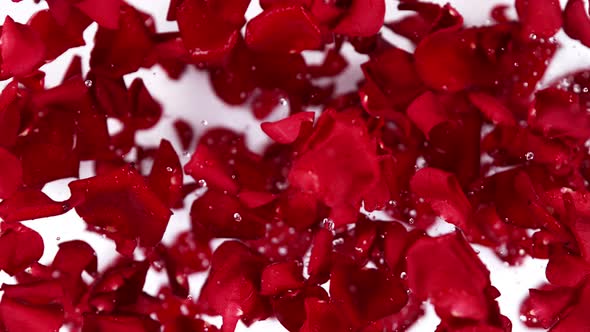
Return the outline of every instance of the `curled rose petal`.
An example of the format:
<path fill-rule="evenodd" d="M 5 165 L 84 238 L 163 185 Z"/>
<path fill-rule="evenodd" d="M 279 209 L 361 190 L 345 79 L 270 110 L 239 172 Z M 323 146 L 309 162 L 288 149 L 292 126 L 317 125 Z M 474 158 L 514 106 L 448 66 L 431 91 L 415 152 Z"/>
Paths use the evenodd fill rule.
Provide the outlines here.
<path fill-rule="evenodd" d="M 590 282 L 586 281 L 583 284 L 578 294 L 579 298 L 578 302 L 572 306 L 567 315 L 559 320 L 556 325 L 551 328 L 551 332 L 558 332 L 581 331 L 590 325 L 590 318 L 587 313 L 590 311 Z"/>
<path fill-rule="evenodd" d="M 553 36 L 562 27 L 562 18 L 560 4 L 559 0 L 516 0 L 515 5 L 519 18 L 523 26 L 523 31 L 526 36 L 533 35 L 540 38 L 548 38 Z"/>
<path fill-rule="evenodd" d="M 523 303 L 521 306 L 521 312 L 526 318 L 525 322 L 528 326 L 535 327 L 549 328 L 557 321 L 558 321 L 564 309 L 570 304 L 574 297 L 574 289 L 565 287 L 561 288 L 554 288 L 547 287 L 540 289 L 530 289 L 528 298 Z"/>
<path fill-rule="evenodd" d="M 429 298 L 435 307 L 437 312 L 443 319 L 447 317 L 464 318 L 479 320 L 487 319 L 489 313 L 484 289 L 489 285 L 489 273 L 486 268 L 459 233 L 455 233 L 436 238 L 423 238 L 415 242 L 407 252 L 407 268 L 408 284 L 413 293 L 423 299 Z"/>
<path fill-rule="evenodd" d="M 563 25 L 564 32 L 571 38 L 578 40 L 584 45 L 590 47 L 590 18 L 584 4 L 584 0 L 569 0 L 564 10 Z"/>
<path fill-rule="evenodd" d="M 134 168 L 127 166 L 109 173 L 82 180 L 71 182 L 69 186 L 72 192 L 72 197 L 81 197 L 82 203 L 76 206 L 77 213 L 93 228 L 119 241 L 138 241 L 141 246 L 152 246 L 160 241 L 168 223 L 171 212 L 164 204 L 149 188 L 143 179 Z"/>
<path fill-rule="evenodd" d="M 307 123 L 313 124 L 314 114 L 313 112 L 301 112 L 281 120 L 274 122 L 263 122 L 261 125 L 262 130 L 277 143 L 284 144 L 289 144 L 294 142 L 299 136 L 303 126 Z"/>
<path fill-rule="evenodd" d="M 286 7 L 273 7 L 263 12 L 249 22 L 246 28 L 246 32 L 245 39 L 247 44 L 251 49 L 262 52 L 297 53 L 306 50 L 318 48 L 321 44 L 321 37 L 320 30 L 313 18 L 306 10 L 299 6 L 288 6 Z"/>
<path fill-rule="evenodd" d="M 201 291 L 198 301 L 204 306 L 205 311 L 223 316 L 223 331 L 233 331 L 238 320 L 242 319 L 246 324 L 268 317 L 269 304 L 259 293 L 259 287 L 262 270 L 266 264 L 264 259 L 250 250 L 240 242 L 234 241 L 226 241 L 213 253 L 211 269 L 207 279 Z"/>
<path fill-rule="evenodd" d="M 117 29 L 119 25 L 120 8 L 123 0 L 82 0 L 74 4 L 78 9 L 100 25 L 105 28 L 112 29 Z"/>
<path fill-rule="evenodd" d="M 408 116 L 417 127 L 421 130 L 425 137 L 429 138 L 429 134 L 432 128 L 450 119 L 449 118 L 440 102 L 435 94 L 429 91 L 427 91 L 415 99 L 408 107 L 406 111 Z"/>
<path fill-rule="evenodd" d="M 163 139 L 156 153 L 151 171 L 148 177 L 148 184 L 155 194 L 166 204 L 170 207 L 174 207 L 178 203 L 182 196 L 183 176 L 182 168 L 177 154 L 169 141 Z"/>
<path fill-rule="evenodd" d="M 458 183 L 456 179 L 452 174 L 433 168 L 428 167 L 419 170 L 412 178 L 410 182 L 411 189 L 418 197 L 422 198 L 444 219 L 462 229 L 466 229 L 472 213 L 470 204 Z"/>

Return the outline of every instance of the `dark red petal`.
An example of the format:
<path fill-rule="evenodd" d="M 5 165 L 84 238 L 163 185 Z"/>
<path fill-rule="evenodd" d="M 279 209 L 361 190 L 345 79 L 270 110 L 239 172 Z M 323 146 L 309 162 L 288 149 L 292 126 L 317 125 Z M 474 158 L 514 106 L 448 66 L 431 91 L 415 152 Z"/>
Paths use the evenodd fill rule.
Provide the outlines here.
<path fill-rule="evenodd" d="M 91 54 L 90 65 L 93 71 L 109 77 L 121 77 L 126 74 L 137 71 L 143 64 L 145 59 L 153 47 L 153 43 L 150 37 L 150 32 L 147 26 L 148 22 L 153 22 L 152 18 L 128 5 L 123 5 L 120 10 L 119 29 L 115 30 L 99 27 L 95 37 L 95 43 Z M 99 1 L 97 0 L 86 0 L 89 1 Z M 115 0 L 108 0 L 108 2 Z"/>
<path fill-rule="evenodd" d="M 264 220 L 257 216 L 252 212 L 241 204 L 237 198 L 229 194 L 225 194 L 210 188 L 205 194 L 193 203 L 190 213 L 193 225 L 200 225 L 206 229 L 213 235 L 217 237 L 248 239 L 257 238 L 264 234 Z"/>
<path fill-rule="evenodd" d="M 110 173 L 72 182 L 69 185 L 73 197 L 82 197 L 82 203 L 76 206 L 77 213 L 91 226 L 97 230 L 117 240 L 123 240 L 134 241 L 138 239 L 141 246 L 152 246 L 160 241 L 168 223 L 171 213 L 164 203 L 150 190 L 142 177 L 131 167 L 125 167 Z"/>
<path fill-rule="evenodd" d="M 59 244 L 59 249 L 52 263 L 52 267 L 66 274 L 74 276 L 79 276 L 84 271 L 92 274 L 97 271 L 97 257 L 93 248 L 85 242 L 78 240 L 72 240 L 74 241 L 63 242 Z"/>
<path fill-rule="evenodd" d="M 331 217 L 335 224 L 339 226 L 354 221 L 350 219 L 356 218 L 362 196 L 372 187 L 379 174 L 379 166 L 375 151 L 375 146 L 371 142 L 362 121 L 355 112 L 337 114 L 330 112 L 325 112 L 319 120 L 314 132 L 310 138 L 306 149 L 295 160 L 289 175 L 289 181 L 292 187 L 308 193 L 314 193 L 328 206 L 332 208 Z M 335 165 L 347 165 L 347 168 L 340 168 Z M 333 151 L 328 154 L 324 151 Z"/>
<path fill-rule="evenodd" d="M 385 14 L 385 0 L 353 0 L 345 15 L 332 30 L 336 33 L 351 36 L 369 36 L 377 34 L 382 26 L 383 26 Z"/>
<path fill-rule="evenodd" d="M 479 66 L 478 61 L 472 50 L 468 44 L 468 38 L 454 31 L 442 30 L 426 36 L 416 48 L 415 55 L 416 68 L 418 73 L 426 85 L 434 89 L 453 92 L 462 90 L 469 87 L 475 83 L 475 75 L 482 70 Z"/>
<path fill-rule="evenodd" d="M 143 82 L 141 78 L 136 78 L 131 84 L 128 91 L 131 105 L 131 119 L 130 123 L 137 129 L 147 129 L 153 127 L 160 119 L 162 112 L 162 106 L 153 98 Z"/>
<path fill-rule="evenodd" d="M 352 331 L 352 325 L 349 321 L 347 316 L 342 312 L 338 306 L 326 301 L 312 297 L 305 300 L 306 319 L 299 332 L 314 332 L 318 331 L 327 332 L 347 332 Z"/>
<path fill-rule="evenodd" d="M 43 253 L 44 247 L 43 241 L 40 235 L 36 232 L 20 224 L 3 223 L 2 228 L 2 232 L 0 235 L 0 252 L 4 253 L 0 257 L 0 269 L 11 275 L 13 275 L 23 270 L 40 259 Z"/>
<path fill-rule="evenodd" d="M 14 80 L 4 88 L 0 94 L 0 147 L 12 147 L 16 141 L 21 121 L 21 116 L 22 98 L 18 98 L 18 83 Z"/>
<path fill-rule="evenodd" d="M 199 181 L 203 180 L 208 187 L 226 191 L 231 194 L 234 194 L 238 192 L 238 185 L 231 176 L 227 166 L 224 161 L 219 160 L 213 151 L 204 144 L 199 144 L 194 154 L 189 162 L 185 165 L 184 170 L 188 175 L 192 176 L 195 180 Z"/>
<path fill-rule="evenodd" d="M 39 35 L 31 27 L 18 23 L 14 22 L 10 16 L 6 16 L 4 24 L 2 27 L 2 33 L 0 37 L 0 53 L 2 58 L 0 75 L 17 76 L 24 76 L 29 74 L 39 66 L 45 58 L 45 47 Z"/>
<path fill-rule="evenodd" d="M 261 280 L 261 295 L 278 295 L 286 291 L 299 289 L 303 286 L 304 282 L 302 274 L 302 265 L 294 260 L 289 262 L 276 263 L 266 266 L 262 273 Z"/>
<path fill-rule="evenodd" d="M 590 137 L 590 115 L 580 104 L 576 95 L 572 93 L 555 88 L 549 88 L 544 90 L 538 91 L 535 95 L 535 103 L 531 107 L 528 122 L 531 127 L 540 131 L 546 136 L 551 138 L 556 137 L 569 137 L 585 141 Z"/>
<path fill-rule="evenodd" d="M 170 207 L 174 207 L 182 197 L 183 177 L 183 171 L 177 154 L 169 141 L 163 139 L 154 157 L 154 162 L 148 178 L 148 183 L 153 192 L 160 198 L 160 200 Z"/>
<path fill-rule="evenodd" d="M 440 101 L 434 93 L 427 91 L 415 99 L 408 107 L 406 111 L 408 116 L 417 127 L 421 130 L 425 137 L 429 138 L 430 131 L 439 124 L 449 120 L 449 116 L 445 111 Z"/>
<path fill-rule="evenodd" d="M 508 107 L 505 106 L 501 101 L 494 97 L 485 93 L 477 92 L 471 92 L 468 96 L 471 103 L 477 107 L 488 120 L 495 124 L 505 125 L 512 126 L 516 125 L 516 121 L 514 116 Z"/>
<path fill-rule="evenodd" d="M 58 280 L 49 280 L 45 281 L 41 281 L 26 283 L 20 282 L 22 283 L 14 285 L 2 284 L 2 289 L 4 292 L 3 297 L 29 304 L 34 305 L 60 304 L 64 302 L 64 290 L 61 284 Z"/>
<path fill-rule="evenodd" d="M 428 167 L 419 170 L 412 178 L 410 184 L 412 192 L 429 204 L 442 218 L 462 229 L 466 229 L 471 216 L 471 205 L 462 190 L 455 177 L 451 174 L 438 169 Z"/>
<path fill-rule="evenodd" d="M 464 240 L 461 235 L 457 233 L 435 238 L 423 238 L 415 242 L 407 252 L 407 268 L 408 284 L 413 294 L 422 299 L 430 298 L 439 316 L 444 318 L 449 317 L 483 320 L 488 316 L 488 307 L 486 298 L 483 291 L 489 284 L 489 273 L 475 253 Z"/>
<path fill-rule="evenodd" d="M 241 203 L 248 208 L 257 208 L 268 204 L 276 199 L 276 195 L 266 192 L 245 191 L 241 191 L 238 196 Z"/>
<path fill-rule="evenodd" d="M 176 9 L 176 14 L 180 33 L 183 41 L 193 61 L 198 62 L 206 62 L 219 63 L 232 50 L 238 40 L 239 32 L 234 24 L 225 21 L 210 11 L 205 0 L 185 0 L 180 3 Z"/>
<path fill-rule="evenodd" d="M 82 33 L 86 27 L 86 22 L 79 22 L 74 19 L 68 21 L 65 26 L 60 25 L 54 18 L 48 10 L 38 11 L 30 20 L 28 24 L 32 29 L 38 33 L 46 48 L 46 60 L 53 60 L 66 51 L 71 48 L 84 45 L 85 44 Z"/>
<path fill-rule="evenodd" d="M 226 241 L 213 253 L 211 269 L 207 279 L 201 290 L 198 302 L 203 305 L 206 311 L 223 317 L 223 331 L 233 331 L 239 318 L 248 324 L 259 319 L 265 319 L 268 315 L 269 305 L 264 298 L 260 296 L 259 289 L 261 274 L 263 269 L 266 264 L 264 259 L 253 252 L 240 242 L 232 241 Z"/>
<path fill-rule="evenodd" d="M 526 317 L 525 323 L 529 326 L 547 328 L 551 327 L 560 317 L 565 308 L 570 304 L 575 294 L 574 289 L 568 288 L 554 288 L 546 287 L 546 289 L 530 289 L 528 298 L 523 303 L 521 306 L 521 314 Z"/>
<path fill-rule="evenodd" d="M 320 228 L 314 236 L 311 249 L 310 258 L 308 266 L 308 272 L 311 280 L 321 283 L 328 280 L 332 264 L 332 253 L 334 236 L 331 230 Z"/>
<path fill-rule="evenodd" d="M 156 332 L 160 331 L 160 324 L 148 317 L 131 315 L 111 315 L 85 314 L 81 332 Z"/>
<path fill-rule="evenodd" d="M 567 315 L 559 320 L 557 324 L 551 328 L 552 332 L 582 331 L 590 325 L 590 317 L 587 315 L 590 310 L 590 282 L 586 281 L 578 292 L 579 300 L 571 309 Z"/>
<path fill-rule="evenodd" d="M 574 287 L 590 274 L 590 265 L 580 257 L 575 256 L 565 253 L 562 254 L 557 254 L 549 256 L 549 262 L 546 269 L 546 277 L 551 284 L 558 286 Z"/>
<path fill-rule="evenodd" d="M 583 0 L 569 0 L 564 10 L 563 25 L 564 32 L 571 38 L 578 40 L 587 47 L 590 47 L 590 19 L 586 10 Z"/>
<path fill-rule="evenodd" d="M 21 221 L 41 218 L 53 216 L 65 213 L 71 208 L 67 203 L 55 202 L 39 190 L 33 189 L 26 189 L 17 192 L 9 198 L 4 200 L 0 204 L 0 216 L 4 221 L 11 222 Z"/>
<path fill-rule="evenodd" d="M 299 332 L 306 319 L 305 306 L 305 298 L 316 298 L 321 300 L 328 301 L 329 297 L 325 290 L 319 286 L 312 286 L 301 290 L 293 292 L 289 292 L 279 297 L 276 297 L 271 300 L 273 308 L 274 314 L 279 322 L 290 331 Z"/>
<path fill-rule="evenodd" d="M 289 144 L 294 142 L 299 136 L 302 127 L 307 123 L 313 124 L 315 114 L 312 112 L 301 112 L 281 120 L 274 122 L 263 122 L 261 125 L 262 130 L 272 139 L 278 143 L 283 144 Z"/>
<path fill-rule="evenodd" d="M 23 171 L 20 160 L 19 160 L 9 152 L 4 149 L 0 147 L 0 198 L 5 199 L 9 198 L 18 190 L 22 183 L 23 179 Z"/>
<path fill-rule="evenodd" d="M 400 279 L 383 270 L 365 268 L 361 269 L 351 264 L 347 264 L 337 263 L 332 270 L 330 281 L 330 295 L 333 300 L 342 304 L 344 312 L 349 319 L 359 325 L 363 325 L 370 321 L 374 321 L 397 312 L 407 303 L 408 297 L 405 289 L 402 285 Z"/>
<path fill-rule="evenodd" d="M 554 35 L 561 29 L 562 23 L 561 9 L 559 0 L 516 0 L 515 5 L 519 18 L 523 26 L 523 31 L 526 36 L 533 35 L 540 38 L 548 38 Z"/>
<path fill-rule="evenodd" d="M 78 9 L 100 25 L 102 27 L 110 29 L 117 29 L 119 26 L 119 21 L 120 9 L 122 2 L 121 0 L 82 0 L 74 4 Z"/>
<path fill-rule="evenodd" d="M 253 50 L 262 52 L 293 53 L 297 53 L 305 50 L 316 49 L 320 47 L 322 41 L 320 30 L 313 18 L 305 9 L 299 6 L 288 6 L 286 7 L 273 7 L 263 12 L 251 20 L 247 25 L 245 39 L 248 46 Z"/>
<path fill-rule="evenodd" d="M 25 331 L 52 332 L 56 331 L 62 326 L 64 319 L 64 314 L 62 308 L 56 305 L 37 306 L 24 303 L 7 298 L 3 298 L 0 304 L 0 314 L 1 322 L 6 331 Z"/>
<path fill-rule="evenodd" d="M 194 131 L 191 125 L 186 121 L 181 119 L 177 119 L 173 124 L 178 138 L 184 151 L 188 150 L 192 143 L 194 138 Z"/>

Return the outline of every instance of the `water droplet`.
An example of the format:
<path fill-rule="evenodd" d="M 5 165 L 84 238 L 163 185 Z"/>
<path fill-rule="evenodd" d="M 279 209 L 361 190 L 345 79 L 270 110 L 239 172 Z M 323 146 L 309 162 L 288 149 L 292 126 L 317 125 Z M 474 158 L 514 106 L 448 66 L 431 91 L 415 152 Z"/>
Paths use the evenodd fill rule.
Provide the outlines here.
<path fill-rule="evenodd" d="M 528 161 L 530 161 L 534 159 L 534 157 L 535 157 L 533 152 L 527 152 L 525 155 L 525 159 Z"/>
<path fill-rule="evenodd" d="M 287 99 L 283 98 L 279 98 L 281 99 L 279 101 L 280 105 L 285 106 L 289 105 L 288 104 L 288 103 Z"/>
<path fill-rule="evenodd" d="M 279 255 L 284 256 L 286 256 L 288 252 L 288 249 L 284 246 L 282 246 L 278 248 L 278 251 Z"/>
<path fill-rule="evenodd" d="M 173 168 L 171 167 L 166 167 L 166 171 L 168 172 L 172 172 L 173 170 Z"/>
<path fill-rule="evenodd" d="M 208 121 L 207 120 L 203 120 L 200 122 L 202 126 L 208 126 Z"/>
<path fill-rule="evenodd" d="M 61 239 L 62 238 L 58 236 L 57 238 L 56 236 L 56 241 L 60 241 Z"/>
<path fill-rule="evenodd" d="M 334 229 L 334 223 L 331 219 L 327 218 L 324 218 L 321 223 L 321 227 L 331 231 L 335 230 Z"/>
<path fill-rule="evenodd" d="M 198 179 L 198 185 L 202 188 L 203 188 L 207 187 L 207 183 L 204 179 L 200 179 L 199 181 Z"/>
<path fill-rule="evenodd" d="M 405 272 L 401 272 L 400 277 L 400 278 L 404 280 L 407 279 L 407 273 Z"/>
<path fill-rule="evenodd" d="M 235 213 L 234 212 L 233 217 L 236 222 L 240 222 L 242 221 L 242 217 L 239 213 Z"/>
<path fill-rule="evenodd" d="M 85 83 L 85 86 L 89 88 L 93 86 L 93 81 L 91 80 L 85 80 L 84 85 Z"/>

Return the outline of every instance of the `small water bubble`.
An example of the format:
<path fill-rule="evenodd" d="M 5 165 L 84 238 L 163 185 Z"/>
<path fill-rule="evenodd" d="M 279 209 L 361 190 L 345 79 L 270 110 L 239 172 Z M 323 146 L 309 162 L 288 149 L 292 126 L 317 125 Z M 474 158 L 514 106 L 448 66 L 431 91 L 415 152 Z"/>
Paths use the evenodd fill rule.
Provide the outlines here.
<path fill-rule="evenodd" d="M 62 238 L 58 236 L 57 238 L 56 236 L 56 241 L 60 241 L 61 239 Z"/>
<path fill-rule="evenodd" d="M 199 180 L 198 181 L 198 185 L 202 188 L 203 188 L 207 187 L 207 183 L 206 180 L 202 179 L 201 179 Z"/>
<path fill-rule="evenodd" d="M 168 172 L 172 172 L 173 170 L 173 168 L 171 167 L 166 167 L 166 171 Z"/>
<path fill-rule="evenodd" d="M 331 219 L 327 218 L 324 218 L 321 223 L 321 227 L 331 231 L 334 230 L 334 223 Z"/>
<path fill-rule="evenodd" d="M 278 251 L 279 255 L 284 256 L 286 256 L 288 252 L 288 249 L 284 246 L 282 246 L 278 248 Z"/>
<path fill-rule="evenodd" d="M 407 278 L 407 273 L 405 272 L 401 272 L 400 277 L 402 280 L 406 280 Z"/>
<path fill-rule="evenodd" d="M 288 105 L 288 100 L 285 98 L 280 98 L 279 103 L 281 104 L 279 105 L 286 106 Z"/>
<path fill-rule="evenodd" d="M 208 121 L 207 120 L 203 120 L 200 122 L 202 126 L 208 126 Z"/>
<path fill-rule="evenodd" d="M 85 83 L 85 86 L 89 88 L 93 86 L 93 81 L 91 80 L 85 80 L 84 85 Z"/>
<path fill-rule="evenodd" d="M 239 213 L 235 213 L 234 212 L 233 217 L 236 222 L 240 222 L 242 221 L 242 217 Z"/>
<path fill-rule="evenodd" d="M 529 151 L 529 153 L 528 151 L 525 155 L 525 159 L 528 161 L 529 161 L 533 160 L 535 156 L 534 153 Z"/>

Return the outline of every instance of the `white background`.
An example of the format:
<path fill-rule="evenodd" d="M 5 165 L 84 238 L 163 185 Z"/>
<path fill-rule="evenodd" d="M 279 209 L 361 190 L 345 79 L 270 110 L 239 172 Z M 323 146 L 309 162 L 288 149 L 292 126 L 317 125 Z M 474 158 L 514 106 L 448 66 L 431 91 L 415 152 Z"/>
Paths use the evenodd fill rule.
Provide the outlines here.
<path fill-rule="evenodd" d="M 259 122 L 243 107 L 227 107 L 214 95 L 204 74 L 191 68 L 177 81 L 170 81 L 158 66 L 147 70 L 142 70 L 125 78 L 128 83 L 136 76 L 141 76 L 154 97 L 164 105 L 165 115 L 157 127 L 147 133 L 139 134 L 138 141 L 142 144 L 156 146 L 162 136 L 170 139 L 180 152 L 171 124 L 179 116 L 194 124 L 199 135 L 208 128 L 215 126 L 224 126 L 245 132 L 251 148 L 258 150 L 268 141 L 259 128 Z M 528 259 L 518 268 L 508 267 L 496 258 L 489 249 L 477 247 L 480 257 L 491 271 L 492 282 L 502 293 L 499 301 L 503 314 L 508 315 L 514 326 L 513 332 L 530 331 L 519 321 L 519 305 L 528 292 L 529 288 L 535 287 L 545 280 L 544 273 L 546 261 Z M 85 225 L 73 211 L 66 215 L 25 222 L 27 226 L 36 230 L 44 237 L 45 249 L 41 262 L 46 263 L 51 261 L 57 250 L 58 243 L 75 239 L 82 239 L 90 243 L 98 253 L 100 268 L 104 268 L 115 253 L 114 244 L 99 235 L 85 231 Z M 590 59 L 590 50 L 570 40 L 561 31 L 556 38 L 564 45 L 558 52 L 556 60 L 552 63 L 543 82 L 548 82 L 563 73 L 589 65 L 579 59 Z M 449 1 L 463 14 L 467 25 L 480 25 L 488 22 L 488 14 L 492 6 L 499 3 L 511 4 L 511 1 L 465 0 Z M 58 83 L 73 54 L 82 54 L 85 71 L 88 66 L 89 45 L 71 50 L 43 68 L 48 73 L 46 83 L 50 88 Z M 35 11 L 46 7 L 44 2 L 36 6 L 31 0 L 14 3 L 8 0 L 0 0 L 0 23 L 7 14 L 18 22 L 25 23 Z M 165 21 L 167 0 L 127 0 L 127 2 L 154 16 L 159 31 L 175 31 L 177 24 Z M 362 76 L 359 65 L 366 60 L 366 56 L 355 54 L 348 47 L 347 52 L 351 65 L 337 81 L 337 92 L 346 92 L 355 88 L 356 82 Z M 189 227 L 188 210 L 175 211 L 163 240 L 168 243 L 181 231 Z M 54 199 L 63 200 L 68 198 L 67 183 L 73 179 L 64 179 L 47 184 L 43 190 Z M 434 331 L 439 320 L 427 303 L 427 315 L 416 323 L 410 330 L 416 332 Z M 256 323 L 248 329 L 241 324 L 237 331 L 287 331 L 273 320 Z M 150 269 L 145 290 L 155 295 L 164 276 Z M 193 299 L 198 296 L 199 285 L 204 281 L 205 273 L 190 277 Z M 385 30 L 385 36 L 395 41 L 398 46 L 411 51 L 411 44 Z M 452 231 L 451 227 L 442 222 L 431 230 L 431 235 Z M 399 17 L 400 13 L 396 11 L 397 1 L 388 1 L 388 18 Z M 289 110 L 286 106 L 276 110 L 267 120 L 275 120 L 285 116 Z M 84 32 L 87 43 L 91 44 L 96 28 L 95 23 Z M 255 16 L 261 9 L 253 2 L 247 13 L 248 18 Z M 83 163 L 81 171 L 82 177 L 90 176 L 90 164 Z M 185 163 L 190 159 L 190 154 L 182 154 L 181 162 Z M 11 278 L 1 273 L 0 281 L 11 282 Z M 317 61 L 319 57 L 311 52 L 307 56 L 312 61 Z M 220 318 L 212 318 L 212 322 L 219 323 Z M 116 123 L 111 123 L 111 129 L 116 130 Z M 8 82 L 0 82 L 1 88 Z M 438 3 L 447 2 L 434 0 Z"/>

